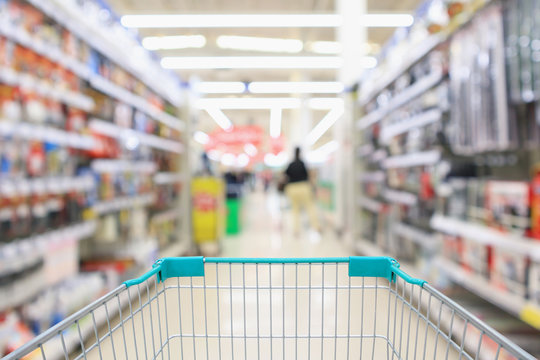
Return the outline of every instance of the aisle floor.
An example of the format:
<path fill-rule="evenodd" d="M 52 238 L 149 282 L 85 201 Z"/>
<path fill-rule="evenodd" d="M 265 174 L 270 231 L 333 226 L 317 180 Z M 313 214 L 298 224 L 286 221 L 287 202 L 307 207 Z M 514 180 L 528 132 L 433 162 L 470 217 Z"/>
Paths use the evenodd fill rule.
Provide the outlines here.
<path fill-rule="evenodd" d="M 245 197 L 243 212 L 243 228 L 240 234 L 226 237 L 222 242 L 222 256 L 227 257 L 337 257 L 354 255 L 337 236 L 335 231 L 329 226 L 323 226 L 320 234 L 309 229 L 307 225 L 307 217 L 304 218 L 306 225 L 298 236 L 294 236 L 291 224 L 290 212 L 286 207 L 286 201 L 276 192 L 271 190 L 267 193 L 255 192 Z"/>

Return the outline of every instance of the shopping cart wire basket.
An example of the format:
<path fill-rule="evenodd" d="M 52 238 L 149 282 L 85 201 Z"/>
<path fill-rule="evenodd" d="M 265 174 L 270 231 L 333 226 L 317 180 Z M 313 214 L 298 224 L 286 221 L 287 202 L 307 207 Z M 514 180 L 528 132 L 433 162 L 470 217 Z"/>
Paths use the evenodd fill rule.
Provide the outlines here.
<path fill-rule="evenodd" d="M 113 291 L 74 314 L 9 355 L 5 359 L 291 359 L 533 359 L 533 357 L 424 281 L 413 278 L 402 271 L 395 260 L 387 257 L 303 258 L 285 259 L 223 258 L 182 257 L 159 259 L 149 272 L 137 279 L 127 281 Z"/>

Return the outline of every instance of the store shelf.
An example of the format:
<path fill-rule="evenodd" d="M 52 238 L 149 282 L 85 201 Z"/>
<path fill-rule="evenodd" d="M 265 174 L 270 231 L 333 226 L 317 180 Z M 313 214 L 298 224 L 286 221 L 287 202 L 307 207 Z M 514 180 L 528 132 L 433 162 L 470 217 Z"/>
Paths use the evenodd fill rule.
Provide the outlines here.
<path fill-rule="evenodd" d="M 417 244 L 423 248 L 427 249 L 432 251 L 437 249 L 440 245 L 438 240 L 434 234 L 430 234 L 415 227 L 407 224 L 401 223 L 392 224 L 392 228 L 395 235 L 404 237 L 412 242 Z"/>
<path fill-rule="evenodd" d="M 71 71 L 82 79 L 89 80 L 91 72 L 88 66 L 74 58 L 65 54 L 57 47 L 46 43 L 38 39 L 32 37 L 22 28 L 12 26 L 9 22 L 2 22 L 0 25 L 0 34 L 9 39 L 29 49 L 42 56 L 47 58 L 53 62 L 57 63 Z"/>
<path fill-rule="evenodd" d="M 181 213 L 179 209 L 174 208 L 172 209 L 166 210 L 158 213 L 154 215 L 150 218 L 151 223 L 156 224 L 173 220 L 178 219 Z"/>
<path fill-rule="evenodd" d="M 417 196 L 411 193 L 405 191 L 401 191 L 389 189 L 386 189 L 383 194 L 383 196 L 388 202 L 392 203 L 405 205 L 409 206 L 413 206 L 417 204 L 418 200 Z"/>
<path fill-rule="evenodd" d="M 126 160 L 104 159 L 98 159 L 91 162 L 91 169 L 98 173 L 114 173 L 129 172 L 149 174 L 156 172 L 158 168 L 156 163 L 151 161 L 130 161 Z"/>
<path fill-rule="evenodd" d="M 161 68 L 157 62 L 153 60 L 147 52 L 142 53 L 139 45 L 139 52 L 133 37 L 132 46 L 122 43 L 119 34 L 102 28 L 103 24 L 94 23 L 91 17 L 84 13 L 73 1 L 51 0 L 47 1 L 39 0 L 28 0 L 31 4 L 69 30 L 91 46 L 143 81 L 147 85 L 174 105 L 179 107 L 182 97 L 177 82 L 171 79 L 172 75 Z M 139 63 L 133 61 L 133 56 L 138 55 Z M 127 40 L 128 34 L 126 29 L 125 37 Z M 119 23 L 118 29 L 122 28 Z"/>
<path fill-rule="evenodd" d="M 360 197 L 358 201 L 358 206 L 374 213 L 380 213 L 384 208 L 385 204 L 367 197 Z"/>
<path fill-rule="evenodd" d="M 142 195 L 122 197 L 110 200 L 100 202 L 96 204 L 92 207 L 94 212 L 99 215 L 131 208 L 141 206 L 147 206 L 151 204 L 155 201 L 155 194 L 145 194 Z"/>
<path fill-rule="evenodd" d="M 363 144 L 365 145 L 361 145 L 357 150 L 357 157 L 364 157 L 370 155 L 374 150 L 374 148 L 372 144 Z"/>
<path fill-rule="evenodd" d="M 45 141 L 56 144 L 60 146 L 64 146 L 76 149 L 87 150 L 93 149 L 95 145 L 94 139 L 92 137 L 79 134 L 58 129 L 53 127 L 23 122 L 17 122 L 4 119 L 0 119 L 0 136 L 7 137 L 15 137 L 23 139 L 41 141 Z"/>
<path fill-rule="evenodd" d="M 540 307 L 526 301 L 527 300 L 518 295 L 501 291 L 501 289 L 492 285 L 483 277 L 464 270 L 460 266 L 449 260 L 444 258 L 438 258 L 433 262 L 438 265 L 439 269 L 443 272 L 454 282 L 481 297 L 491 303 L 518 317 L 538 329 L 540 329 Z"/>
<path fill-rule="evenodd" d="M 379 93 L 384 89 L 391 85 L 397 78 L 414 65 L 436 48 L 438 46 L 446 40 L 446 36 L 439 34 L 434 34 L 417 45 L 414 50 L 406 52 L 407 57 L 396 63 L 400 65 L 396 68 L 386 72 L 387 75 L 373 82 L 377 84 L 365 94 L 362 95 L 359 99 L 360 106 L 365 106 L 370 101 Z"/>
<path fill-rule="evenodd" d="M 362 130 L 378 122 L 391 112 L 406 104 L 433 87 L 439 83 L 444 77 L 442 70 L 433 70 L 433 72 L 411 85 L 392 98 L 387 106 L 378 109 L 370 113 L 358 120 L 357 125 L 360 130 Z"/>
<path fill-rule="evenodd" d="M 100 306 L 94 312 L 94 319 L 88 316 L 78 323 L 80 327 L 80 336 L 76 324 L 63 332 L 64 336 L 64 342 L 67 353 L 71 353 L 77 349 L 80 345 L 80 338 L 86 341 L 95 336 L 94 321 L 98 330 L 107 325 L 107 313 L 104 306 Z M 118 300 L 112 299 L 108 301 L 109 306 L 107 307 L 109 319 L 115 319 L 119 314 L 118 308 L 120 307 L 124 316 L 128 307 L 130 299 L 126 291 L 125 295 L 118 296 Z M 175 257 L 184 255 L 189 251 L 190 245 L 188 241 L 184 241 L 172 244 L 159 252 L 159 257 Z M 46 345 L 45 351 L 48 359 L 64 359 L 64 352 L 60 337 L 57 337 Z M 149 269 L 140 269 L 133 271 L 138 277 Z M 131 301 L 137 301 L 137 292 L 131 292 Z"/>
<path fill-rule="evenodd" d="M 386 176 L 384 172 L 382 171 L 375 171 L 373 172 L 367 172 L 361 173 L 358 177 L 358 181 L 366 183 L 380 183 L 385 181 Z"/>
<path fill-rule="evenodd" d="M 89 112 L 93 110 L 95 105 L 93 99 L 81 93 L 65 89 L 60 88 L 51 84 L 45 80 L 36 78 L 30 75 L 17 72 L 10 68 L 4 67 L 0 67 L 0 82 L 4 83 L 11 86 L 17 86 L 27 90 L 33 91 L 43 97 L 61 102 L 67 105 Z"/>
<path fill-rule="evenodd" d="M 443 272 L 447 273 L 449 277 L 453 277 L 455 282 L 472 292 L 482 297 L 487 296 L 486 300 L 502 308 L 502 305 L 509 306 L 508 312 L 519 316 L 526 322 L 537 328 L 540 328 L 540 309 L 533 305 L 525 303 L 523 299 L 518 296 L 510 295 L 501 299 L 492 295 L 500 292 L 490 286 L 482 279 L 478 279 L 470 274 L 462 272 L 463 270 L 446 259 L 437 258 L 432 262 L 438 265 Z M 440 327 L 446 332 L 452 329 L 453 336 L 458 344 L 464 343 L 464 347 L 472 353 L 475 353 L 479 342 L 479 337 L 483 335 L 478 331 L 468 331 L 473 328 L 468 328 L 466 339 L 463 339 L 464 330 L 466 323 L 459 317 L 453 316 L 452 312 L 447 307 L 443 312 L 439 313 L 439 307 L 434 304 L 430 304 L 430 296 L 421 297 L 423 311 L 428 312 L 430 309 L 430 316 L 440 322 Z M 361 240 L 356 242 L 355 248 L 358 253 L 365 256 L 391 256 L 374 244 L 365 240 Z M 400 261 L 401 269 L 414 278 L 424 278 L 419 269 L 412 264 Z M 493 359 L 496 355 L 484 349 L 480 359 Z M 405 292 L 409 295 L 410 288 L 406 287 Z"/>
<path fill-rule="evenodd" d="M 466 11 L 454 18 L 447 28 L 440 33 L 431 35 L 417 44 L 416 46 L 405 53 L 405 57 L 393 63 L 397 64 L 396 68 L 386 70 L 382 77 L 367 80 L 376 85 L 366 87 L 366 92 L 360 95 L 358 102 L 361 107 L 367 105 L 376 95 L 389 86 L 395 81 L 404 73 L 443 43 L 447 41 L 460 29 L 470 22 L 477 12 L 484 8 L 494 0 L 476 0 L 470 2 Z"/>
<path fill-rule="evenodd" d="M 13 189 L 13 195 L 17 195 L 17 189 L 27 189 L 30 191 L 45 191 L 54 194 L 65 194 L 74 191 L 87 191 L 93 189 L 96 185 L 95 180 L 92 176 L 89 175 L 85 176 L 53 176 L 33 178 L 17 178 L 0 180 L 0 189 L 8 186 Z M 5 197 L 7 192 L 2 192 Z"/>
<path fill-rule="evenodd" d="M 431 124 L 440 120 L 442 115 L 441 109 L 432 109 L 395 123 L 387 126 L 383 126 L 381 130 L 381 141 L 386 144 L 391 139 L 396 136 L 400 135 L 409 131 L 413 129 L 425 126 Z"/>
<path fill-rule="evenodd" d="M 438 150 L 430 150 L 426 151 L 406 154 L 404 155 L 393 156 L 386 159 L 382 162 L 382 167 L 386 169 L 399 168 L 405 168 L 419 166 L 426 166 L 433 165 L 439 162 L 442 153 Z"/>
<path fill-rule="evenodd" d="M 376 163 L 384 160 L 388 155 L 385 149 L 378 149 L 371 154 L 369 160 L 374 163 Z"/>
<path fill-rule="evenodd" d="M 429 223 L 433 229 L 450 235 L 459 236 L 482 244 L 489 245 L 517 254 L 528 256 L 533 260 L 540 261 L 540 241 L 527 238 L 508 233 L 504 233 L 498 230 L 487 227 L 482 225 L 451 218 L 439 215 L 434 215 Z"/>
<path fill-rule="evenodd" d="M 154 183 L 158 185 L 162 185 L 179 183 L 183 181 L 184 181 L 185 175 L 181 173 L 175 172 L 161 172 L 154 175 Z"/>
<path fill-rule="evenodd" d="M 154 135 L 131 129 L 124 128 L 103 120 L 94 118 L 89 121 L 89 128 L 94 131 L 100 134 L 124 141 L 131 138 L 136 138 L 143 145 L 157 149 L 177 153 L 182 153 L 184 148 L 182 143 Z"/>
<path fill-rule="evenodd" d="M 143 98 L 117 85 L 97 74 L 92 74 L 87 65 L 68 55 L 64 54 L 56 47 L 33 38 L 23 29 L 13 27 L 7 23 L 0 24 L 0 34 L 1 34 L 58 64 L 70 70 L 79 77 L 88 81 L 93 87 L 102 92 L 142 111 L 159 121 L 170 127 L 180 131 L 184 129 L 183 123 L 178 119 L 154 107 Z M 41 89 L 42 96 L 50 96 L 67 104 L 81 109 L 87 111 L 92 111 L 94 104 L 92 99 L 81 94 L 65 91 L 59 91 L 50 86 L 42 85 L 36 80 L 25 80 L 25 84 L 37 89 Z M 0 69 L 0 78 L 12 85 L 16 85 L 20 83 L 17 74 L 12 74 L 9 69 Z"/>
<path fill-rule="evenodd" d="M 165 125 L 173 129 L 180 131 L 184 130 L 185 126 L 184 122 L 177 118 L 164 112 L 150 104 L 149 102 L 142 97 L 134 94 L 120 86 L 117 85 L 99 75 L 93 75 L 90 79 L 90 84 L 96 89 L 108 95 L 136 108 Z"/>
<path fill-rule="evenodd" d="M 48 243 L 63 238 L 70 238 L 78 241 L 92 235 L 96 229 L 96 224 L 93 220 L 88 222 L 80 223 L 44 233 L 27 238 L 16 240 L 6 245 L 0 247 L 0 253 L 5 251 L 11 254 L 17 251 L 16 247 L 21 246 L 43 247 Z M 0 311 L 2 311 L 19 306 L 29 301 L 37 296 L 40 292 L 55 284 L 48 284 L 44 281 L 32 282 L 32 284 L 26 284 L 22 281 L 14 286 L 20 285 L 24 287 L 24 291 L 12 291 L 12 295 L 8 298 L 3 299 L 0 305 Z M 8 253 L 4 256 L 10 256 Z"/>

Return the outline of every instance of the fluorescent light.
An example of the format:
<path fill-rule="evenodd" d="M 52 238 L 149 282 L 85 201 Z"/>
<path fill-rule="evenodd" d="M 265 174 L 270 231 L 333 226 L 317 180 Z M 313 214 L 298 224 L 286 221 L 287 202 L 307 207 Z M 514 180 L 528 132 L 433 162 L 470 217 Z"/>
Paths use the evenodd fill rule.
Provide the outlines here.
<path fill-rule="evenodd" d="M 275 155 L 271 153 L 267 153 L 264 158 L 264 162 L 266 166 L 273 167 L 280 167 L 284 166 L 287 162 L 288 161 L 288 157 L 286 153 L 282 152 L 277 155 Z"/>
<path fill-rule="evenodd" d="M 339 143 L 335 140 L 333 140 L 321 146 L 315 150 L 308 152 L 306 156 L 306 160 L 310 163 L 321 163 L 327 160 L 328 156 L 339 148 Z"/>
<path fill-rule="evenodd" d="M 342 51 L 342 45 L 340 42 L 330 41 L 316 41 L 308 44 L 310 45 L 306 46 L 308 47 L 309 51 L 320 54 L 340 54 Z"/>
<path fill-rule="evenodd" d="M 305 143 L 308 145 L 313 145 L 344 113 L 344 107 L 342 99 L 332 99 L 335 100 L 341 100 L 341 103 L 336 101 L 330 111 L 323 118 L 308 134 L 305 139 Z M 317 105 L 330 105 L 322 103 Z"/>
<path fill-rule="evenodd" d="M 342 23 L 342 17 L 336 14 L 231 14 L 170 14 L 166 15 L 128 15 L 122 16 L 121 21 L 122 25 L 126 27 L 143 28 L 241 28 L 245 27 L 254 28 L 270 27 L 274 28 L 317 27 L 315 28 L 328 27 L 339 27 Z"/>
<path fill-rule="evenodd" d="M 231 166 L 235 165 L 236 161 L 236 157 L 234 154 L 230 153 L 226 153 L 221 156 L 221 163 L 225 166 Z"/>
<path fill-rule="evenodd" d="M 343 99 L 339 98 L 312 98 L 307 101 L 307 104 L 309 108 L 316 110 L 325 110 L 330 109 L 337 108 L 341 107 L 342 109 L 344 107 L 344 103 Z"/>
<path fill-rule="evenodd" d="M 368 69 L 375 68 L 377 65 L 377 60 L 375 57 L 371 56 L 365 56 L 360 59 L 360 66 L 364 68 L 364 69 Z"/>
<path fill-rule="evenodd" d="M 384 14 L 365 14 L 361 20 L 360 20 L 365 27 L 406 27 L 411 26 L 414 22 L 414 17 L 409 14 Z"/>
<path fill-rule="evenodd" d="M 314 150 L 312 151 L 314 152 L 327 155 L 335 151 L 339 148 L 339 144 L 336 140 L 332 140 L 325 144 Z"/>
<path fill-rule="evenodd" d="M 195 107 L 201 109 L 217 108 L 224 109 L 271 109 L 276 108 L 287 109 L 300 108 L 301 104 L 300 100 L 296 98 L 204 98 L 199 100 L 195 103 Z"/>
<path fill-rule="evenodd" d="M 196 131 L 194 134 L 194 140 L 199 143 L 203 145 L 209 144 L 208 143 L 210 139 L 209 136 L 205 133 L 201 131 Z"/>
<path fill-rule="evenodd" d="M 272 94 L 273 93 L 341 93 L 344 89 L 344 85 L 340 82 L 251 82 L 248 86 L 249 92 L 254 93 Z"/>
<path fill-rule="evenodd" d="M 216 42 L 219 48 L 226 49 L 244 50 L 251 51 L 295 53 L 301 52 L 303 48 L 303 43 L 301 40 L 293 39 L 269 38 L 261 37 L 239 36 L 233 36 L 223 35 L 217 37 Z"/>
<path fill-rule="evenodd" d="M 208 152 L 208 158 L 213 161 L 220 161 L 221 157 L 221 152 L 218 150 L 213 149 Z"/>
<path fill-rule="evenodd" d="M 180 35 L 178 36 L 160 36 L 146 37 L 142 39 L 142 43 L 143 47 L 149 50 L 172 49 L 199 48 L 205 47 L 206 42 L 206 38 L 202 35 Z"/>
<path fill-rule="evenodd" d="M 229 94 L 236 93 L 241 93 L 245 92 L 246 87 L 244 83 L 240 82 L 199 82 L 194 84 L 194 88 L 197 92 L 205 94 L 215 94 L 224 93 L 222 94 L 231 93 Z"/>
<path fill-rule="evenodd" d="M 141 28 L 257 28 L 292 28 L 311 27 L 315 28 L 330 27 L 336 28 L 341 26 L 343 21 L 341 16 L 337 14 L 169 14 L 165 15 L 128 15 L 122 16 L 121 22 L 124 27 Z M 414 21 L 414 16 L 407 14 L 403 14 L 396 13 L 392 14 L 365 14 L 360 20 L 365 27 L 406 27 L 412 25 Z"/>
<path fill-rule="evenodd" d="M 272 108 L 270 114 L 270 136 L 273 138 L 278 138 L 281 134 L 281 129 L 282 109 L 280 108 Z"/>
<path fill-rule="evenodd" d="M 244 153 L 240 153 L 236 158 L 236 166 L 241 168 L 245 167 L 249 164 L 250 160 L 250 159 L 248 155 Z"/>
<path fill-rule="evenodd" d="M 248 143 L 244 145 L 244 150 L 249 156 L 253 157 L 257 155 L 258 151 L 256 147 L 251 143 Z"/>
<path fill-rule="evenodd" d="M 164 57 L 161 61 L 162 67 L 169 69 L 337 69 L 341 67 L 343 63 L 343 59 L 339 57 L 329 56 L 245 56 L 213 57 Z M 375 64 L 370 67 L 376 66 L 376 59 Z"/>
<path fill-rule="evenodd" d="M 219 108 L 215 107 L 208 107 L 204 109 L 208 112 L 208 113 L 219 126 L 226 131 L 228 131 L 232 129 L 232 123 L 228 118 Z"/>

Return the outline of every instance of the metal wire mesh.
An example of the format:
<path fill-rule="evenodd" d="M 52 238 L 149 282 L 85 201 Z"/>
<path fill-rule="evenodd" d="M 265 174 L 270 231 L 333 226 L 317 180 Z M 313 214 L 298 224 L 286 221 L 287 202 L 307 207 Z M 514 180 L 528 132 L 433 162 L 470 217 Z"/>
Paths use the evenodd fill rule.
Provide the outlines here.
<path fill-rule="evenodd" d="M 51 329 L 48 336 L 28 346 L 27 352 L 34 348 L 33 357 L 45 359 L 342 359 L 501 359 L 528 358 L 527 354 L 501 337 L 449 299 L 426 284 L 422 287 L 408 283 L 399 277 L 393 283 L 381 278 L 348 277 L 348 263 L 207 263 L 204 277 L 179 277 L 156 283 L 155 276 L 130 288 L 120 287 L 101 300 L 84 309 L 59 327 Z"/>

